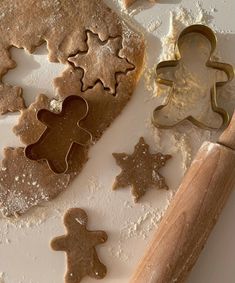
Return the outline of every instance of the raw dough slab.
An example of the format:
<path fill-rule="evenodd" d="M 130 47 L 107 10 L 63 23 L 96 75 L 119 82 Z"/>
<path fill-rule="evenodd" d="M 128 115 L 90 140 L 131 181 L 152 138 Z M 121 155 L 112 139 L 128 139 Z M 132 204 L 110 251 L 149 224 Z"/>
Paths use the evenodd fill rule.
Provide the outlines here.
<path fill-rule="evenodd" d="M 2 40 L 6 51 L 11 45 L 24 48 L 31 52 L 46 39 L 49 52 L 49 60 L 54 61 L 67 62 L 67 67 L 61 76 L 55 79 L 55 86 L 58 93 L 57 100 L 51 100 L 44 95 L 40 95 L 35 102 L 26 109 L 22 109 L 18 124 L 14 128 L 15 133 L 25 145 L 34 144 L 40 137 L 46 128 L 37 118 L 37 111 L 44 107 L 56 112 L 60 109 L 60 101 L 70 95 L 80 95 L 87 100 L 89 111 L 85 119 L 81 122 L 81 126 L 93 135 L 93 142 L 96 142 L 121 112 L 131 98 L 142 69 L 145 50 L 143 36 L 134 31 L 101 1 L 92 1 L 80 0 L 73 6 L 73 1 L 49 2 L 41 2 L 35 5 L 31 12 L 32 22 L 28 25 L 28 17 L 24 16 L 25 11 L 29 10 L 32 4 L 30 1 L 14 2 L 2 2 L 2 9 L 7 11 L 4 15 L 5 21 L 2 26 L 10 25 L 7 7 L 15 14 L 16 22 L 21 24 L 21 32 L 13 28 L 6 38 Z M 76 144 L 68 156 L 68 168 L 67 172 L 71 177 L 70 181 L 79 174 L 87 160 L 87 148 Z M 85 59 L 80 63 L 76 61 L 76 66 L 69 65 L 67 59 L 73 54 L 82 54 Z M 89 87 L 83 88 L 84 80 L 87 76 L 93 79 L 89 81 Z M 7 189 L 8 194 L 16 193 L 18 189 L 17 187 Z M 7 70 L 6 60 L 2 60 L 2 69 Z M 105 71 L 104 77 L 99 77 L 98 69 Z M 8 210 L 6 201 L 1 207 L 2 211 Z M 91 73 L 92 69 L 86 67 L 86 63 L 93 67 L 95 72 Z M 106 77 L 110 78 L 111 85 L 106 84 Z M 106 58 L 112 60 L 111 64 L 107 66 Z M 97 50 L 101 56 L 97 62 Z M 86 16 L 80 18 L 80 13 Z M 52 183 L 47 187 L 54 187 Z"/>
<path fill-rule="evenodd" d="M 95 1 L 93 0 L 87 1 L 81 0 L 75 1 L 71 0 L 53 1 L 42 1 L 24 0 L 20 1 L 10 0 L 5 0 L 0 3 L 1 18 L 0 16 L 0 31 L 1 35 L 0 44 L 0 80 L 9 69 L 16 67 L 16 63 L 11 58 L 9 50 L 12 46 L 23 48 L 32 54 L 39 45 L 46 41 L 49 52 L 49 60 L 52 62 L 60 62 L 65 63 L 70 55 L 87 49 L 86 38 L 86 31 L 88 30 L 99 36 L 100 40 L 104 41 L 111 37 L 115 37 L 122 34 L 122 27 L 119 17 L 113 12 L 100 0 Z M 2 114 L 8 111 L 16 111 L 24 108 L 24 104 L 20 89 L 9 86 L 2 83 L 0 87 L 4 88 L 4 94 L 0 91 L 1 99 L 0 109 Z"/>

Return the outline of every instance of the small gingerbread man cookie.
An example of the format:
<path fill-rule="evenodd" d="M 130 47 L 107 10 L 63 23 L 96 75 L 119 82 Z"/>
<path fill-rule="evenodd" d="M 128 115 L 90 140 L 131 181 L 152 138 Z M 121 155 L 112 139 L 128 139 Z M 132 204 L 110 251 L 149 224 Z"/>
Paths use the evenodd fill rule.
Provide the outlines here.
<path fill-rule="evenodd" d="M 87 215 L 85 211 L 79 208 L 71 209 L 65 214 L 64 221 L 67 231 L 67 235 L 58 237 L 52 240 L 51 245 L 52 249 L 56 251 L 65 251 L 67 254 L 67 273 L 65 279 L 65 283 L 79 283 L 83 277 L 88 276 L 98 279 L 104 278 L 106 274 L 106 268 L 100 261 L 97 254 L 95 247 L 96 245 L 103 244 L 107 239 L 107 234 L 103 231 L 88 231 L 86 227 L 88 220 Z"/>

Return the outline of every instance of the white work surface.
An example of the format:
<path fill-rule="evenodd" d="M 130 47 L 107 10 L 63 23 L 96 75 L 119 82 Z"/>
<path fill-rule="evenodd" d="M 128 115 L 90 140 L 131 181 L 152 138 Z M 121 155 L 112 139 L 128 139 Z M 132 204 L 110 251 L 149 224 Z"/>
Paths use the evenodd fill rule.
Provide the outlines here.
<path fill-rule="evenodd" d="M 31 211 L 24 217 L 12 223 L 5 219 L 0 219 L 0 270 L 2 274 L 1 283 L 62 283 L 66 267 L 66 258 L 64 253 L 50 250 L 49 242 L 53 237 L 64 234 L 64 229 L 62 217 L 67 209 L 73 207 L 81 207 L 87 211 L 89 218 L 89 226 L 91 230 L 102 229 L 108 233 L 109 241 L 97 249 L 102 262 L 107 265 L 108 271 L 106 278 L 100 281 L 106 283 L 127 283 L 137 263 L 141 257 L 160 217 L 184 175 L 181 167 L 183 152 L 179 150 L 172 150 L 172 143 L 169 131 L 167 135 L 163 133 L 160 142 L 155 130 L 150 127 L 149 119 L 154 108 L 154 99 L 150 99 L 152 93 L 146 89 L 146 83 L 143 75 L 132 98 L 122 113 L 104 134 L 100 140 L 90 151 L 90 158 L 84 169 L 69 189 L 54 201 Z M 164 153 L 171 153 L 173 157 L 161 172 L 167 179 L 171 191 L 162 191 L 150 190 L 139 204 L 134 204 L 129 188 L 116 191 L 111 190 L 114 178 L 120 171 L 112 156 L 112 152 L 127 152 L 131 153 L 140 136 L 144 136 L 150 145 L 152 151 L 157 151 L 161 143 Z M 188 279 L 187 283 L 235 283 L 235 192 L 230 198 L 197 263 Z M 53 88 L 51 82 L 65 67 L 61 65 L 48 63 L 46 56 L 46 47 L 37 48 L 36 55 L 28 55 L 22 50 L 13 50 L 12 54 L 18 65 L 16 69 L 11 71 L 4 77 L 4 81 L 23 87 L 27 103 L 32 102 L 37 94 L 42 93 L 53 95 Z M 161 51 L 161 45 L 160 38 L 168 32 L 169 26 L 170 12 L 180 6 L 199 14 L 200 7 L 192 0 L 159 0 L 156 4 L 151 6 L 144 0 L 139 0 L 135 6 L 137 10 L 131 15 L 125 14 L 125 16 L 137 21 L 140 28 L 146 31 L 147 53 L 147 68 L 151 68 L 156 64 Z M 201 6 L 210 26 L 222 31 L 228 31 L 227 39 L 219 42 L 218 47 L 222 60 L 235 65 L 235 2 L 231 0 L 203 0 Z M 0 148 L 20 145 L 18 140 L 10 130 L 17 120 L 17 114 L 12 114 L 0 117 Z M 118 1 L 106 0 L 105 2 L 121 14 Z M 87 277 L 81 281 L 91 283 L 100 282 Z"/>

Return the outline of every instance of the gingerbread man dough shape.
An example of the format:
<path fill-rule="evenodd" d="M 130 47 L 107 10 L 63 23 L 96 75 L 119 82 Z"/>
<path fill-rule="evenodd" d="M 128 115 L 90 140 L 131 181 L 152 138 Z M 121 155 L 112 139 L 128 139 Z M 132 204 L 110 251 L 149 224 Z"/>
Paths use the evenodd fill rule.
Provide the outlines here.
<path fill-rule="evenodd" d="M 66 283 L 79 283 L 83 277 L 88 276 L 98 279 L 104 278 L 106 274 L 106 267 L 101 263 L 99 259 L 96 251 L 95 246 L 104 243 L 107 239 L 107 234 L 103 231 L 88 231 L 86 227 L 88 220 L 87 213 L 86 215 L 85 211 L 79 208 L 74 208 L 69 210 L 66 214 L 64 218 L 64 222 L 67 229 L 67 235 L 58 237 L 52 240 L 51 245 L 52 249 L 58 251 L 65 251 L 67 254 L 67 272 L 65 280 Z"/>
<path fill-rule="evenodd" d="M 68 162 L 69 156 L 74 143 L 84 146 L 88 145 L 92 138 L 90 133 L 84 129 L 80 127 L 79 122 L 87 116 L 88 110 L 88 104 L 81 96 L 69 96 L 63 101 L 62 110 L 59 114 L 57 114 L 45 109 L 40 110 L 37 116 L 39 121 L 46 125 L 47 127 L 37 142 L 26 147 L 25 153 L 28 158 L 34 160 L 46 160 L 51 170 L 57 173 L 65 173 L 69 167 Z"/>
<path fill-rule="evenodd" d="M 217 105 L 217 88 L 232 80 L 234 76 L 234 72 L 231 65 L 213 61 L 212 57 L 216 47 L 217 38 L 211 29 L 203 25 L 193 25 L 186 28 L 180 35 L 175 49 L 176 53 L 176 60 L 168 61 L 164 61 L 158 64 L 157 69 L 157 81 L 159 84 L 167 86 L 171 88 L 171 92 L 167 99 L 165 104 L 158 107 L 154 110 L 153 117 L 153 121 L 154 125 L 160 128 L 170 128 L 180 123 L 185 120 L 189 120 L 195 125 L 203 128 L 218 129 L 223 125 L 226 126 L 229 121 L 228 113 Z M 205 87 L 204 91 L 202 91 L 202 85 L 193 82 L 190 72 L 185 74 L 185 76 L 178 77 L 175 75 L 177 81 L 162 76 L 164 70 L 176 72 L 177 68 L 183 68 L 184 59 L 181 52 L 183 49 L 187 51 L 187 46 L 184 46 L 185 41 L 188 37 L 190 45 L 193 41 L 192 36 L 193 33 L 198 36 L 194 46 L 192 48 L 190 56 L 195 58 L 196 65 L 198 59 L 205 61 L 202 67 L 205 72 L 200 72 L 194 70 L 195 74 L 203 79 Z M 189 84 L 184 88 L 180 87 L 180 82 L 190 80 L 194 83 Z M 210 49 L 206 51 L 200 47 L 205 46 L 205 41 L 210 42 Z M 217 79 L 218 74 L 222 74 L 227 76 L 221 81 Z M 211 71 L 212 69 L 216 71 L 212 75 Z M 179 87 L 176 86 L 178 82 Z"/>

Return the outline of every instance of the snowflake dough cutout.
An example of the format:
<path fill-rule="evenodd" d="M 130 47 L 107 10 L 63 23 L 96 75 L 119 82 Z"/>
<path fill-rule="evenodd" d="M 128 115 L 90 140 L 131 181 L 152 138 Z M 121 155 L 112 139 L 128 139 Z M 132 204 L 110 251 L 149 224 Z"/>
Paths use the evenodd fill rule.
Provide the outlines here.
<path fill-rule="evenodd" d="M 98 36 L 88 31 L 87 36 L 87 40 L 88 50 L 85 52 L 81 52 L 72 57 L 68 57 L 68 61 L 72 63 L 77 67 L 81 68 L 84 72 L 82 80 L 83 85 L 82 87 L 82 91 L 86 91 L 88 88 L 92 88 L 100 80 L 104 86 L 104 88 L 109 90 L 114 95 L 116 91 L 117 79 L 118 74 L 124 74 L 130 70 L 134 70 L 134 65 L 128 62 L 127 59 L 119 57 L 119 52 L 122 48 L 122 37 L 110 38 L 106 41 L 101 41 Z M 107 63 L 109 67 L 107 69 Z"/>
<path fill-rule="evenodd" d="M 134 197 L 134 201 L 136 202 L 146 193 L 149 188 L 155 188 L 164 189 L 168 190 L 168 187 L 163 176 L 158 172 L 161 167 L 165 166 L 167 160 L 171 158 L 171 155 L 164 155 L 160 153 L 152 154 L 149 151 L 149 147 L 142 136 L 139 141 L 135 147 L 134 152 L 130 155 L 123 153 L 113 153 L 114 158 L 115 158 L 118 165 L 122 168 L 122 172 L 117 176 L 113 188 L 114 190 L 128 186 L 132 186 L 132 193 Z"/>
<path fill-rule="evenodd" d="M 105 265 L 101 263 L 98 257 L 95 247 L 96 245 L 103 244 L 107 239 L 107 234 L 103 231 L 89 231 L 86 227 L 88 220 L 87 213 L 86 215 L 85 211 L 79 208 L 71 209 L 65 214 L 64 221 L 67 231 L 67 235 L 58 237 L 52 240 L 51 245 L 52 249 L 56 251 L 63 251 L 67 253 L 67 273 L 65 279 L 65 283 L 79 283 L 83 277 L 88 276 L 93 277 L 91 278 L 101 279 L 105 277 L 107 271 Z"/>

